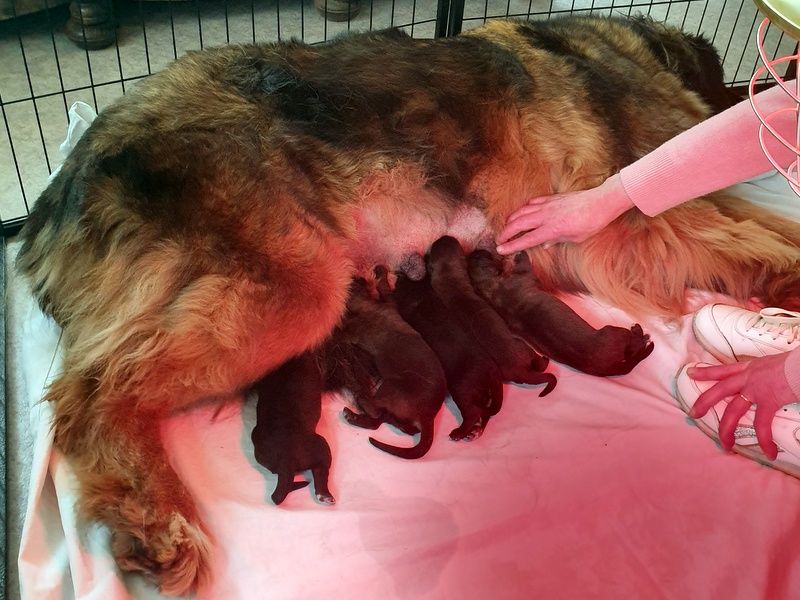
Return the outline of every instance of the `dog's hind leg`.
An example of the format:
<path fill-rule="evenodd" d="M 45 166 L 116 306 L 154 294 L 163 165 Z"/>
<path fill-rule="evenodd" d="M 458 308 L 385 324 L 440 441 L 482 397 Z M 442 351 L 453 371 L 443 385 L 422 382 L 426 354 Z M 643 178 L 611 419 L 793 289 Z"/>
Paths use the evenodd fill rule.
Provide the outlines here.
<path fill-rule="evenodd" d="M 139 571 L 155 579 L 163 592 L 181 595 L 197 588 L 208 576 L 210 543 L 190 497 L 171 466 L 159 436 L 159 420 L 169 412 L 202 399 L 239 392 L 286 360 L 313 347 L 328 335 L 343 314 L 350 275 L 345 262 L 331 251 L 327 260 L 304 254 L 304 268 L 289 265 L 267 282 L 249 280 L 238 273 L 229 276 L 205 274 L 184 286 L 166 303 L 139 309 L 139 314 L 131 317 L 131 307 L 122 301 L 114 306 L 123 317 L 117 322 L 110 318 L 101 338 L 95 334 L 99 328 L 80 321 L 65 329 L 64 371 L 45 394 L 55 407 L 54 439 L 74 468 L 81 489 L 77 507 L 85 517 L 109 525 L 112 535 L 112 550 L 122 570 Z"/>

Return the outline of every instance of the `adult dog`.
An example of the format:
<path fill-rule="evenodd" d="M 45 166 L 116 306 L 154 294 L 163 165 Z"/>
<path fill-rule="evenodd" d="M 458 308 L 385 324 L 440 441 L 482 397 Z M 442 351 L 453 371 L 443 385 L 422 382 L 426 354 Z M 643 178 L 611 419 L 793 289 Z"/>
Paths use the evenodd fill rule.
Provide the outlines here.
<path fill-rule="evenodd" d="M 188 592 L 208 577 L 211 541 L 188 494 L 171 467 L 159 438 L 158 421 L 166 412 L 243 389 L 280 364 L 323 341 L 344 313 L 349 282 L 355 273 L 369 274 L 376 263 L 395 267 L 446 233 L 456 236 L 468 250 L 497 231 L 508 215 L 535 194 L 590 187 L 727 103 L 718 57 L 709 43 L 645 20 L 566 18 L 547 23 L 497 21 L 452 39 L 414 40 L 396 32 L 355 35 L 313 48 L 299 43 L 231 46 L 191 53 L 140 84 L 97 118 L 36 204 L 25 227 L 19 262 L 43 308 L 63 327 L 64 369 L 45 394 L 53 402 L 55 443 L 68 457 L 81 485 L 80 515 L 109 525 L 118 566 L 150 575 L 167 594 Z M 699 199 L 651 220 L 633 209 L 586 243 L 532 252 L 533 269 L 545 286 L 596 293 L 624 307 L 679 312 L 686 286 L 710 287 L 742 297 L 760 296 L 769 303 L 784 302 L 798 290 L 799 228 L 734 199 Z"/>

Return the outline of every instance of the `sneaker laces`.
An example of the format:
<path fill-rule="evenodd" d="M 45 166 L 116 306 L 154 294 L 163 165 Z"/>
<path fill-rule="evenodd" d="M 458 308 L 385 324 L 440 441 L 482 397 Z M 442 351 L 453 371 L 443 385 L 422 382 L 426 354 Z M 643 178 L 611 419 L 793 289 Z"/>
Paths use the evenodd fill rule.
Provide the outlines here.
<path fill-rule="evenodd" d="M 755 315 L 747 324 L 748 329 L 761 330 L 765 333 L 770 335 L 773 341 L 777 341 L 779 337 L 783 336 L 787 338 L 787 343 L 791 343 L 800 339 L 800 313 L 777 308 L 765 308 Z"/>

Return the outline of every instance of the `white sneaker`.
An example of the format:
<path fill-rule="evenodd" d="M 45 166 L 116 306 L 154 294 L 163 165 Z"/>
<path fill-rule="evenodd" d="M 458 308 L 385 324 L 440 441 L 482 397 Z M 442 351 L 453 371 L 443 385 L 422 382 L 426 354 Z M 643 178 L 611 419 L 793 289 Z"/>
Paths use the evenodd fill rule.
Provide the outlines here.
<path fill-rule="evenodd" d="M 692 323 L 694 334 L 699 343 L 719 361 L 726 364 L 745 359 L 777 354 L 789 351 L 800 346 L 800 313 L 788 311 L 778 308 L 766 308 L 758 313 L 737 307 L 720 304 L 711 304 L 703 307 L 695 315 Z"/>
<path fill-rule="evenodd" d="M 750 408 L 741 419 L 734 433 L 735 443 L 733 448 L 735 452 L 762 464 L 800 478 L 800 403 L 786 405 L 776 414 L 772 424 L 773 439 L 778 448 L 777 460 L 771 461 L 761 451 L 754 428 L 755 408 Z M 675 397 L 682 409 L 687 415 L 701 393 L 711 387 L 716 382 L 710 381 L 695 381 L 687 375 L 688 368 L 696 366 L 702 367 L 711 365 L 700 362 L 684 365 L 675 378 Z M 701 418 L 694 421 L 702 432 L 719 443 L 719 425 L 725 409 L 731 397 L 713 407 Z"/>

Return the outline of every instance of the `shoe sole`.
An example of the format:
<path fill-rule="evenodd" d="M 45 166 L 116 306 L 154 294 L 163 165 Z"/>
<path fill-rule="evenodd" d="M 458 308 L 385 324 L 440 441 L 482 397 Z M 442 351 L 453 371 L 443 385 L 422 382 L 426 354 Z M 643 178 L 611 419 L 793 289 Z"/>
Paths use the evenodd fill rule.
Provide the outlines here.
<path fill-rule="evenodd" d="M 759 450 L 752 450 L 734 443 L 732 450 L 736 453 L 769 468 L 783 472 L 796 478 L 800 478 L 800 466 L 789 465 L 782 462 L 778 463 L 770 460 Z M 721 444 L 718 433 L 712 429 L 700 419 L 693 419 L 689 414 L 690 408 L 688 404 L 681 395 L 677 385 L 677 379 L 683 369 L 682 367 L 677 373 L 673 380 L 673 394 L 686 416 L 690 418 L 695 426 L 708 437 L 715 441 L 721 448 Z"/>

